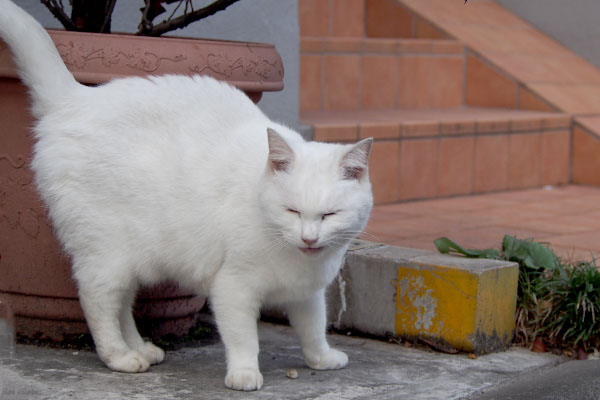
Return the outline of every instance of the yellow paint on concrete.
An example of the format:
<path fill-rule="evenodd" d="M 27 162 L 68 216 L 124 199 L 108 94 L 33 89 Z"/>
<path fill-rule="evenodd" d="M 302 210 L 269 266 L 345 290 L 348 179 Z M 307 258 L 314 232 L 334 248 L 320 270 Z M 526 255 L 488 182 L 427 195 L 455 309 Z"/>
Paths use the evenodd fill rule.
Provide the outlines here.
<path fill-rule="evenodd" d="M 421 263 L 412 261 L 408 266 L 399 266 L 398 271 L 395 324 L 395 335 L 425 338 L 438 343 L 442 348 L 455 349 L 478 353 L 484 353 L 510 343 L 515 326 L 514 317 L 516 302 L 517 268 L 492 268 L 479 270 L 458 265 L 436 265 L 442 263 Z M 446 255 L 443 260 L 450 260 Z"/>
<path fill-rule="evenodd" d="M 475 325 L 478 330 L 486 335 L 495 334 L 502 338 L 506 334 L 511 341 L 515 327 L 515 315 L 517 296 L 518 274 L 518 268 L 513 269 L 495 270 L 484 271 L 479 278 L 479 284 L 476 319 Z"/>

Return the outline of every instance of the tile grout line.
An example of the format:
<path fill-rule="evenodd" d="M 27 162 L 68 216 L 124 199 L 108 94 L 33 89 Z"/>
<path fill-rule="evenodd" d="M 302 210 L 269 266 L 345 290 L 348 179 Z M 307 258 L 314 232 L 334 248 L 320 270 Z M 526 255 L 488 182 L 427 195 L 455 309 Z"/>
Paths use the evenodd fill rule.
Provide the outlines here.
<path fill-rule="evenodd" d="M 334 0 L 328 0 L 328 37 L 333 37 L 333 7 L 334 9 L 333 2 Z"/>
<path fill-rule="evenodd" d="M 477 169 L 476 160 L 478 137 L 476 136 L 475 135 L 472 152 L 471 158 L 472 156 L 472 171 L 471 184 L 470 193 L 471 195 L 475 193 L 476 181 L 476 173 Z"/>
<path fill-rule="evenodd" d="M 538 143 L 539 149 L 539 153 L 538 151 L 539 156 L 537 170 L 538 168 L 538 176 L 536 186 L 540 186 L 544 185 L 542 175 L 544 151 L 544 139 L 545 131 L 541 130 L 538 137 L 539 137 L 539 145 Z"/>
<path fill-rule="evenodd" d="M 403 141 L 399 139 L 398 148 L 398 155 L 397 153 L 398 161 L 397 170 L 398 176 L 397 174 L 396 191 L 395 189 L 396 195 L 396 201 L 402 201 L 402 170 L 403 172 L 402 166 L 403 158 L 402 160 Z"/>
<path fill-rule="evenodd" d="M 325 76 L 326 72 L 326 63 L 325 56 L 323 55 L 319 57 L 320 59 L 320 63 L 319 67 L 320 71 L 320 77 L 319 100 L 319 110 L 324 111 L 325 111 L 325 94 L 326 88 L 325 86 L 326 80 Z"/>

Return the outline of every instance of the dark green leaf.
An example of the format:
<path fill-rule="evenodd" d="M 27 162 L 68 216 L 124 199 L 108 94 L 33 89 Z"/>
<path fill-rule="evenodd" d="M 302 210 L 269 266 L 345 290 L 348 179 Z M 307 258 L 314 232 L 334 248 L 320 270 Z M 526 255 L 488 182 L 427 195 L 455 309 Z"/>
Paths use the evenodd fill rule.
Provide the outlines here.
<path fill-rule="evenodd" d="M 440 253 L 447 254 L 460 254 L 467 257 L 472 258 L 500 259 L 500 251 L 493 249 L 482 249 L 484 250 L 465 249 L 457 244 L 446 237 L 442 237 L 435 240 L 434 243 Z"/>

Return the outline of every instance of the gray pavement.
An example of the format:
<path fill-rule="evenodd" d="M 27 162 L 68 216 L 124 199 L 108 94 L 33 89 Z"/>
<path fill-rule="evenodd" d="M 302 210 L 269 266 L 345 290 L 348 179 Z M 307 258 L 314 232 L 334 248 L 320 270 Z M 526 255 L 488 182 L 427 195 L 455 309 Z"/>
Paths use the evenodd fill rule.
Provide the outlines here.
<path fill-rule="evenodd" d="M 188 347 L 167 353 L 165 361 L 142 374 L 126 374 L 109 371 L 99 360 L 94 352 L 54 349 L 18 344 L 13 353 L 0 359 L 0 398 L 4 400 L 71 399 L 317 399 L 457 399 L 483 395 L 532 374 L 541 375 L 559 370 L 564 359 L 555 355 L 532 353 L 525 349 L 517 348 L 472 359 L 466 354 L 451 355 L 370 339 L 340 335 L 329 335 L 329 342 L 348 353 L 350 362 L 346 369 L 335 371 L 313 371 L 305 367 L 297 340 L 289 327 L 261 322 L 259 328 L 261 343 L 260 365 L 265 379 L 262 391 L 249 393 L 237 392 L 226 389 L 223 383 L 225 369 L 223 345 L 219 342 L 199 347 Z M 285 374 L 287 369 L 297 369 L 298 379 L 288 379 Z M 527 396 L 532 400 L 539 397 Z"/>
<path fill-rule="evenodd" d="M 517 400 L 521 399 L 536 400 L 595 400 L 600 399 L 600 361 L 596 360 L 574 361 L 566 362 L 554 368 L 537 371 L 533 371 L 514 381 L 502 384 L 495 388 L 469 397 L 469 400 Z"/>

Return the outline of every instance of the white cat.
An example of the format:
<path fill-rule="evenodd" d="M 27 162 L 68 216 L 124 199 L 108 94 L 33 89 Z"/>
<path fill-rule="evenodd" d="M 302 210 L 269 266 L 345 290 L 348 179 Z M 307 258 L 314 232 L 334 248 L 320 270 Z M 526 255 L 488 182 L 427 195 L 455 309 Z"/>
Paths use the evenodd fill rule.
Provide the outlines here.
<path fill-rule="evenodd" d="M 80 299 L 99 356 L 113 371 L 142 372 L 162 361 L 165 352 L 140 337 L 130 311 L 138 285 L 150 285 L 169 279 L 208 297 L 226 350 L 227 362 L 226 387 L 241 390 L 258 390 L 263 382 L 258 363 L 257 319 L 262 305 L 282 304 L 300 340 L 306 364 L 314 369 L 341 369 L 349 362 L 345 353 L 331 348 L 326 341 L 325 288 L 337 274 L 350 240 L 363 230 L 373 204 L 367 163 L 372 143 L 370 138 L 351 145 L 305 142 L 299 134 L 268 119 L 241 91 L 208 77 L 169 76 L 119 79 L 98 87 L 86 87 L 76 82 L 61 60 L 49 36 L 35 20 L 8 0 L 0 0 L 0 35 L 11 48 L 22 79 L 31 91 L 36 119 L 33 167 L 37 186 L 47 206 L 59 239 L 71 257 Z"/>

